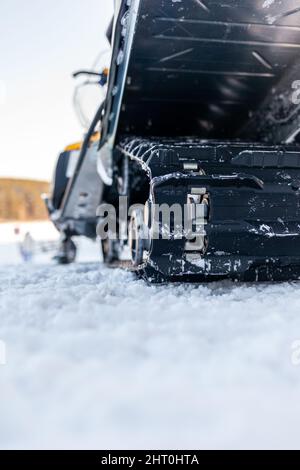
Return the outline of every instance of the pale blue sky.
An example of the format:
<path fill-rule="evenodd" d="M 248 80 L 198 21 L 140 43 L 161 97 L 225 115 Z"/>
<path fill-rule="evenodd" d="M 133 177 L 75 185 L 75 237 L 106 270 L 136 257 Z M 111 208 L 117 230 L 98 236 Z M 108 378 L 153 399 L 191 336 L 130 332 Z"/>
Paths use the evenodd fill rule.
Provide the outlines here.
<path fill-rule="evenodd" d="M 113 0 L 0 0 L 0 176 L 8 176 L 50 179 L 58 152 L 66 145 L 81 138 L 82 132 L 72 106 L 74 84 L 70 73 L 80 68 L 90 68 L 100 50 L 108 47 L 105 37 L 106 28 L 113 12 Z"/>

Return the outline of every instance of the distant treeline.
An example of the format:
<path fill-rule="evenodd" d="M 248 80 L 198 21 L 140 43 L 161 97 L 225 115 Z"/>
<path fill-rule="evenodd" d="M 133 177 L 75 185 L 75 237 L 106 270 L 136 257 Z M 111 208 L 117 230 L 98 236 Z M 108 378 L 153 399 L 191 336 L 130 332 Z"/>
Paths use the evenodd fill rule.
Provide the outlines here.
<path fill-rule="evenodd" d="M 9 179 L 0 179 L 0 222 L 19 221 L 26 221 L 45 220 L 47 217 L 47 212 L 45 208 L 44 203 L 41 198 L 41 194 L 49 192 L 49 183 L 40 181 Z"/>

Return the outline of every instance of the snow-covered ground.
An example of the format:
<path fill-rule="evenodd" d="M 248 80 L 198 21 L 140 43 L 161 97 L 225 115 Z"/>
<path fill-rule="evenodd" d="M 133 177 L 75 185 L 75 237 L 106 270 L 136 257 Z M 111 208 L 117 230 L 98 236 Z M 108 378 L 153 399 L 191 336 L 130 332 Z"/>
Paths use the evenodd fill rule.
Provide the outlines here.
<path fill-rule="evenodd" d="M 32 261 L 33 265 L 49 264 L 57 249 L 58 245 L 59 234 L 51 222 L 37 222 L 35 223 L 24 223 L 20 224 L 16 223 L 0 224 L 0 265 L 17 265 L 22 264 L 22 258 L 20 252 L 20 245 L 24 239 L 25 234 L 28 232 L 36 243 L 36 252 Z M 86 239 L 77 239 L 76 242 L 78 250 L 78 262 L 84 262 L 97 261 L 101 258 L 100 249 L 96 244 Z M 43 248 L 48 248 L 50 251 L 43 252 Z M 14 233 L 17 229 L 18 233 Z"/>
<path fill-rule="evenodd" d="M 110 270 L 100 265 L 95 251 L 95 262 L 81 262 L 70 267 L 58 267 L 44 262 L 29 266 L 12 265 L 0 257 L 0 339 L 6 344 L 6 365 L 0 366 L 0 448 L 91 448 L 104 449 L 151 448 L 155 449 L 176 448 L 300 448 L 299 426 L 300 422 L 300 370 L 296 340 L 300 339 L 300 285 L 296 283 L 251 286 L 226 283 L 197 286 L 170 286 L 150 287 L 130 274 L 119 270 Z"/>

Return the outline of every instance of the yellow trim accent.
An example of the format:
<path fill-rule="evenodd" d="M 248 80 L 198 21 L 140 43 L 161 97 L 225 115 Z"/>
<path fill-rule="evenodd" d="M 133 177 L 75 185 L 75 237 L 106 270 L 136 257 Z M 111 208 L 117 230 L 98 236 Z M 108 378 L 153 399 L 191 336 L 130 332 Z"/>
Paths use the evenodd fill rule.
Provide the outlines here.
<path fill-rule="evenodd" d="M 100 132 L 95 132 L 90 141 L 91 142 L 93 143 L 99 141 L 101 136 Z"/>
<path fill-rule="evenodd" d="M 82 143 L 81 141 L 80 143 L 78 143 L 72 144 L 66 147 L 64 151 L 66 152 L 77 151 L 81 149 Z"/>
<path fill-rule="evenodd" d="M 82 146 L 82 142 L 78 142 L 80 143 L 75 143 L 70 145 L 66 147 L 64 151 L 67 152 L 76 151 L 80 151 Z M 101 135 L 100 132 L 96 132 L 91 138 L 90 143 L 94 143 L 100 140 Z"/>

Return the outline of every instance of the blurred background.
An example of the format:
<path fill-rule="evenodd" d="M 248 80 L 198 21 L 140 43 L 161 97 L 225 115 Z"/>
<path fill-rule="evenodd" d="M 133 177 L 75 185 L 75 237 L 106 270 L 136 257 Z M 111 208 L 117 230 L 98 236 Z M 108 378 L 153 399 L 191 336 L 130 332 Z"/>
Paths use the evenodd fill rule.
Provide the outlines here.
<path fill-rule="evenodd" d="M 105 33 L 113 14 L 113 0 L 28 0 L 24 2 L 17 0 L 1 0 L 0 5 L 0 211 L 0 244 L 15 243 L 16 239 L 20 240 L 30 231 L 33 237 L 39 239 L 54 239 L 58 236 L 50 224 L 46 226 L 47 214 L 40 196 L 48 191 L 58 153 L 67 145 L 81 140 L 84 130 L 76 115 L 73 104 L 76 84 L 71 74 L 78 69 L 89 69 L 109 65 L 109 46 Z M 86 115 L 92 115 L 102 98 L 94 95 L 94 90 L 79 90 L 80 99 L 84 102 Z M 41 220 L 45 226 L 41 230 Z"/>

